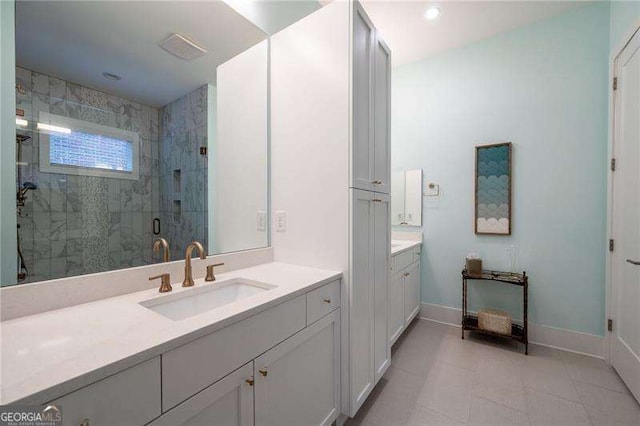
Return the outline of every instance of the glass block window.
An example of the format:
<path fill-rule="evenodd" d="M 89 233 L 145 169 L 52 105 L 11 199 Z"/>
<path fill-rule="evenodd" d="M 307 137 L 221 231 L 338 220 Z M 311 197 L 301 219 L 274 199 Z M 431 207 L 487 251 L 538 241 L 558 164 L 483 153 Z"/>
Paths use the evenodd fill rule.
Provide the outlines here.
<path fill-rule="evenodd" d="M 80 120 L 55 115 L 40 111 L 39 121 L 40 141 L 40 159 L 39 164 L 41 172 L 107 177 L 125 179 L 138 179 L 139 173 L 139 137 L 137 133 L 121 129 L 96 124 Z"/>
<path fill-rule="evenodd" d="M 131 141 L 78 131 L 73 131 L 69 134 L 53 134 L 49 136 L 49 161 L 51 165 L 58 165 L 129 172 L 133 172 L 133 145 Z"/>

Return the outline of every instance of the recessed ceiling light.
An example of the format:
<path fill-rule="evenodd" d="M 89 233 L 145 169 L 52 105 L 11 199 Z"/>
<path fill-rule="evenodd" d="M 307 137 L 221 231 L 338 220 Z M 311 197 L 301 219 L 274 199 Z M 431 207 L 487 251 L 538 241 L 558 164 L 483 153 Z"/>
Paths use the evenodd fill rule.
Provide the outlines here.
<path fill-rule="evenodd" d="M 121 76 L 111 73 L 107 72 L 103 72 L 102 75 L 106 78 L 110 80 L 118 81 L 121 80 Z"/>
<path fill-rule="evenodd" d="M 439 17 L 441 10 L 440 12 L 440 8 L 436 7 L 432 7 L 428 9 L 425 14 L 425 18 L 428 20 L 433 20 Z"/>

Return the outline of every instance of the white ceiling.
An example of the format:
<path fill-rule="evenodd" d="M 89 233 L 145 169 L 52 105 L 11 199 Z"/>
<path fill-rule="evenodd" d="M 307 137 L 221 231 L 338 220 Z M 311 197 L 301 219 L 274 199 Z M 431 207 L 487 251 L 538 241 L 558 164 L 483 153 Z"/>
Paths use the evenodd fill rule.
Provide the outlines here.
<path fill-rule="evenodd" d="M 394 65 L 405 64 L 448 50 L 544 19 L 587 4 L 583 1 L 468 1 L 462 2 L 453 0 L 427 1 L 362 0 L 365 9 L 391 48 Z M 440 18 L 428 22 L 424 17 L 426 10 L 434 5 L 441 9 Z"/>
<path fill-rule="evenodd" d="M 160 107 L 207 83 L 215 84 L 217 66 L 266 38 L 265 34 L 226 4 L 220 1 L 197 2 L 187 1 L 142 1 L 138 2 L 120 1 L 18 1 L 16 5 L 16 61 L 19 66 L 94 88 L 151 106 Z M 172 33 L 180 33 L 207 49 L 206 55 L 191 62 L 186 62 L 171 55 L 159 47 L 158 43 Z M 101 75 L 105 71 L 122 76 L 120 81 L 107 80 Z"/>
<path fill-rule="evenodd" d="M 223 0 L 229 5 L 252 22 L 262 30 L 268 34 L 274 34 L 320 8 L 321 4 L 316 0 Z"/>

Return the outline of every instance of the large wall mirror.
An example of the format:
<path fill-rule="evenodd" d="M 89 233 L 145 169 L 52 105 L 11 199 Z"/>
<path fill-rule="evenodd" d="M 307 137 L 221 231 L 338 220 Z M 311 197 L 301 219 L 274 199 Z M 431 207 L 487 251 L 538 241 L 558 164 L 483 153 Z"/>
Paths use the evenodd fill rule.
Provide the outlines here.
<path fill-rule="evenodd" d="M 192 239 L 204 243 L 209 255 L 268 246 L 268 35 L 224 2 L 99 2 L 17 1 L 16 6 L 16 162 L 17 280 L 2 285 L 34 282 L 162 262 L 161 255 L 152 251 L 153 241 L 161 236 L 169 242 L 172 260 L 183 259 L 185 247 Z"/>

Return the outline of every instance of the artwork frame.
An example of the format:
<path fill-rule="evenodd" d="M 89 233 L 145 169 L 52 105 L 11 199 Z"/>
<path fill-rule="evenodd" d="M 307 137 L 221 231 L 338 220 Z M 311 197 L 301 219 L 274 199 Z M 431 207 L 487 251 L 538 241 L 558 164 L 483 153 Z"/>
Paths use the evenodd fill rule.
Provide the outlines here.
<path fill-rule="evenodd" d="M 475 201 L 474 220 L 474 230 L 476 235 L 485 235 L 508 236 L 512 234 L 512 174 L 513 170 L 512 155 L 512 142 L 504 142 L 493 144 L 475 146 L 475 176 L 474 181 L 475 185 L 474 194 Z"/>

